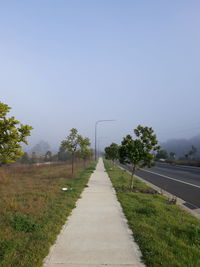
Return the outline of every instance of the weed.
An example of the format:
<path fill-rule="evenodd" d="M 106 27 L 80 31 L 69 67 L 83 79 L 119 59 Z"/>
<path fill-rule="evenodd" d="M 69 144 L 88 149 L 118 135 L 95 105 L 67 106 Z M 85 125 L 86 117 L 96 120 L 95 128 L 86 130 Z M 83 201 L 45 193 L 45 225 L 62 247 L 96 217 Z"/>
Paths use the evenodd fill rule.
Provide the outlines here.
<path fill-rule="evenodd" d="M 13 214 L 9 214 L 8 218 L 10 223 L 14 230 L 18 231 L 31 232 L 37 230 L 37 228 L 40 226 L 36 223 L 31 221 L 31 220 L 28 216 L 20 214 L 21 213 L 17 213 Z"/>

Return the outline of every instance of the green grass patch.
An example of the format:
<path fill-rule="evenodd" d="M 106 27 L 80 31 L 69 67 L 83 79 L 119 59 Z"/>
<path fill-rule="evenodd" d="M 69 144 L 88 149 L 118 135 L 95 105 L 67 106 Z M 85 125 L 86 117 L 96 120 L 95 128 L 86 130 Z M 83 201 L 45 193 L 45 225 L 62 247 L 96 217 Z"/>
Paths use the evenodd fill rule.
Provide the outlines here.
<path fill-rule="evenodd" d="M 37 230 L 38 226 L 39 225 L 31 221 L 29 217 L 25 215 L 19 213 L 15 213 L 10 215 L 9 214 L 8 218 L 10 222 L 10 224 L 14 230 L 18 231 L 31 232 Z"/>
<path fill-rule="evenodd" d="M 84 170 L 80 162 L 76 164 L 76 173 L 74 177 L 71 176 L 71 168 L 70 164 L 60 164 L 49 166 L 34 167 L 32 166 L 21 166 L 20 168 L 12 167 L 0 169 L 0 192 L 1 196 L 0 203 L 0 267 L 14 267 L 18 266 L 31 267 L 42 266 L 43 260 L 48 254 L 50 246 L 55 242 L 56 238 L 67 218 L 70 214 L 73 208 L 82 191 L 85 187 L 91 174 L 95 170 L 96 162 L 89 163 Z M 61 187 L 69 187 L 73 190 L 67 191 L 62 191 Z"/>
<path fill-rule="evenodd" d="M 117 197 L 120 202 L 133 234 L 135 240 L 139 246 L 143 255 L 142 259 L 146 265 L 154 267 L 158 266 L 175 267 L 195 267 L 200 266 L 200 221 L 196 218 L 182 210 L 181 208 L 176 205 L 172 205 L 167 202 L 167 198 L 159 194 L 152 194 L 148 192 L 149 186 L 135 178 L 134 183 L 134 189 L 132 193 L 122 189 L 127 187 L 130 183 L 130 174 L 116 166 L 114 166 L 108 161 L 104 161 L 106 169 L 117 192 Z"/>

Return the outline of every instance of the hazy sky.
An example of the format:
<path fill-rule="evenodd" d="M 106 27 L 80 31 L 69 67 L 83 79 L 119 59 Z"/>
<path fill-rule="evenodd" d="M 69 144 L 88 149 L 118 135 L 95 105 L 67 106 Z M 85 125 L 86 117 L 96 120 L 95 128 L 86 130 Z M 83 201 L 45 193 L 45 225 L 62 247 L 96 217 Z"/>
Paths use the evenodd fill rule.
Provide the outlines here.
<path fill-rule="evenodd" d="M 72 127 L 77 128 L 82 135 L 90 137 L 94 142 L 94 123 L 100 119 L 116 119 L 116 122 L 102 123 L 98 129 L 100 146 L 107 145 L 113 141 L 120 142 L 123 136 L 129 133 L 139 124 L 150 126 L 154 128 L 160 141 L 175 137 L 190 137 L 200 133 L 200 1 L 170 0 L 166 1 L 116 0 L 70 0 L 38 0 L 13 0 L 0 1 L 0 83 L 1 101 L 12 107 L 12 114 L 23 123 L 27 123 L 35 127 L 29 139 L 31 146 L 42 139 L 49 142 L 53 146 L 58 146 Z"/>

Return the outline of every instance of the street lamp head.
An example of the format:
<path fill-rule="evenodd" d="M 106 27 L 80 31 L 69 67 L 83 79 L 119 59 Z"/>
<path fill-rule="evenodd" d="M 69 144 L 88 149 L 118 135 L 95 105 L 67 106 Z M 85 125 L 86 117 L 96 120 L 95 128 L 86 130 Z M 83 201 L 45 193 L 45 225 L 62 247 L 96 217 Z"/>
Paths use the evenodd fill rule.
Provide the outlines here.
<path fill-rule="evenodd" d="M 115 119 L 108 119 L 104 120 L 98 120 L 98 122 L 109 121 L 115 121 Z"/>
<path fill-rule="evenodd" d="M 96 121 L 95 125 L 96 125 L 100 122 L 104 122 L 117 121 L 114 119 L 108 119 L 110 120 L 107 119 L 105 120 L 100 120 Z"/>

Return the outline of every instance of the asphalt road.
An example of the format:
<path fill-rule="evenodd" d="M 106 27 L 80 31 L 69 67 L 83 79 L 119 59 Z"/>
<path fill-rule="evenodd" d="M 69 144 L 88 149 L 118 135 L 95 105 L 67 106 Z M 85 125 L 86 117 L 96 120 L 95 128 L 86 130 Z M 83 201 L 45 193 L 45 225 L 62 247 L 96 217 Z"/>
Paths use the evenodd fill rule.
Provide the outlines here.
<path fill-rule="evenodd" d="M 156 167 L 151 168 L 147 168 L 137 171 L 136 174 L 140 177 L 165 190 L 178 197 L 182 199 L 186 202 L 185 205 L 191 209 L 195 209 L 200 208 L 200 167 L 180 166 L 173 166 L 169 164 L 165 163 L 157 163 Z"/>

